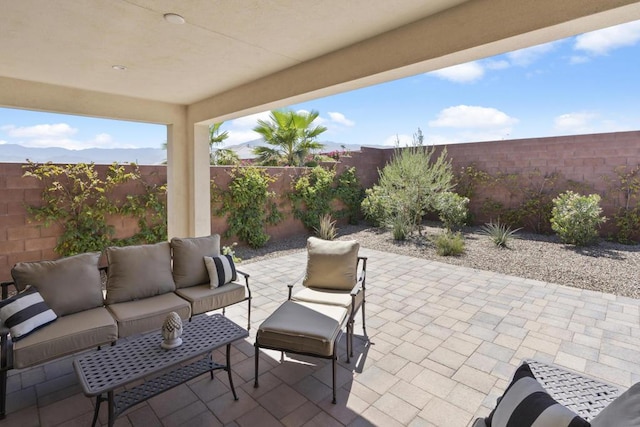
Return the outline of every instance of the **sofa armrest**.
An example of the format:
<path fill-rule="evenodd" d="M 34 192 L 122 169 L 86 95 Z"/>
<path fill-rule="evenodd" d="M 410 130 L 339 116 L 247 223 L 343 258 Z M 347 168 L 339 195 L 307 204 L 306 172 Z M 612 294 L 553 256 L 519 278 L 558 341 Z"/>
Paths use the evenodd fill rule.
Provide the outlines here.
<path fill-rule="evenodd" d="M 9 297 L 8 292 L 9 294 L 9 286 L 13 286 L 17 293 L 17 288 L 14 282 L 12 281 L 6 281 L 0 283 L 1 289 L 1 300 L 5 300 Z"/>
<path fill-rule="evenodd" d="M 249 283 L 250 274 L 244 272 L 237 269 L 236 268 L 236 272 L 244 277 L 245 281 L 245 285 L 247 289 L 248 297 L 249 300 L 251 300 L 251 291 Z"/>

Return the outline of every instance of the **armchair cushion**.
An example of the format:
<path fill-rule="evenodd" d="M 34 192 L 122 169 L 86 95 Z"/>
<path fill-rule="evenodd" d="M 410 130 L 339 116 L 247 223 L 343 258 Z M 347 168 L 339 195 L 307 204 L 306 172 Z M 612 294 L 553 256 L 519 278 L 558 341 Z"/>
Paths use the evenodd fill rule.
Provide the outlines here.
<path fill-rule="evenodd" d="M 108 269 L 106 303 L 111 304 L 145 298 L 175 291 L 175 286 L 172 275 L 170 246 L 169 242 L 161 242 L 156 244 L 152 244 L 123 247 L 107 247 L 106 252 L 109 265 Z"/>
<path fill-rule="evenodd" d="M 209 282 L 209 277 L 207 269 L 202 258 L 206 256 L 211 257 L 220 255 L 220 237 L 217 233 L 213 235 L 193 238 L 171 238 L 171 244 L 173 259 L 173 277 L 175 282 L 176 288 L 180 288 L 204 284 Z"/>
<path fill-rule="evenodd" d="M 516 371 L 513 379 L 498 402 L 496 407 L 485 420 L 486 427 L 503 427 L 515 425 L 520 427 L 537 426 L 560 427 L 589 427 L 590 423 L 579 416 L 553 399 L 536 379 L 527 363 L 523 363 Z"/>
<path fill-rule="evenodd" d="M 210 288 L 215 288 L 231 282 L 237 280 L 237 275 L 232 256 L 228 255 L 222 255 L 213 257 L 205 256 L 204 259 L 204 263 L 208 272 L 210 283 Z"/>
<path fill-rule="evenodd" d="M 103 302 L 102 285 L 98 265 L 101 254 L 97 252 L 90 252 L 59 259 L 54 261 L 22 262 L 16 264 L 12 269 L 11 273 L 18 289 L 23 289 L 28 285 L 35 287 L 49 307 L 59 316 L 66 315 L 102 306 Z"/>
<path fill-rule="evenodd" d="M 39 293 L 34 287 L 29 287 L 28 289 L 10 298 L 0 302 L 0 320 L 10 331 L 13 341 L 17 341 L 38 329 L 58 319 L 55 312 L 48 307 Z"/>
<path fill-rule="evenodd" d="M 306 274 L 302 284 L 306 287 L 327 289 L 350 290 L 355 286 L 357 278 L 357 271 L 359 243 L 356 241 L 328 241 L 313 237 L 309 237 L 307 244 L 307 251 L 308 253 Z"/>

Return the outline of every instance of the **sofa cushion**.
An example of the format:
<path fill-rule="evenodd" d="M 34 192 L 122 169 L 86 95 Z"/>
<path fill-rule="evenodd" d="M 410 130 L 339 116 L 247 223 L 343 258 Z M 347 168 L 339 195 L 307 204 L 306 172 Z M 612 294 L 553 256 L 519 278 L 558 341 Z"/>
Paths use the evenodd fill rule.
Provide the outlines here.
<path fill-rule="evenodd" d="M 13 341 L 17 341 L 27 336 L 38 329 L 56 320 L 57 316 L 46 304 L 41 296 L 33 286 L 14 296 L 0 302 L 0 323 L 9 329 Z"/>
<path fill-rule="evenodd" d="M 173 260 L 173 277 L 177 288 L 199 285 L 209 282 L 209 278 L 208 273 L 203 261 L 203 257 L 208 256 L 220 256 L 220 237 L 217 233 L 213 235 L 193 238 L 171 238 L 171 245 Z"/>
<path fill-rule="evenodd" d="M 303 283 L 304 286 L 317 288 L 351 290 L 356 283 L 357 278 L 356 273 L 358 258 L 359 243 L 355 241 L 327 241 L 314 237 L 310 237 L 307 242 L 307 265 L 306 274 Z"/>
<path fill-rule="evenodd" d="M 23 368 L 46 362 L 66 355 L 89 349 L 93 349 L 98 346 L 113 342 L 117 339 L 117 328 L 115 320 L 103 306 L 58 318 L 55 322 L 51 323 L 44 328 L 36 331 L 13 345 L 14 368 Z"/>
<path fill-rule="evenodd" d="M 156 244 L 140 245 L 124 247 L 107 247 L 106 252 L 109 265 L 108 269 L 106 303 L 111 304 L 146 298 L 171 292 L 175 290 L 171 269 L 171 255 L 169 242 L 162 242 Z"/>
<path fill-rule="evenodd" d="M 22 262 L 16 264 L 12 269 L 11 274 L 19 290 L 28 285 L 34 286 L 48 305 L 58 316 L 62 316 L 98 307 L 103 305 L 102 285 L 98 265 L 101 254 L 97 252 L 91 252 L 59 259 L 54 261 Z"/>
<path fill-rule="evenodd" d="M 229 283 L 220 287 L 212 288 L 207 284 L 178 289 L 176 290 L 176 294 L 190 302 L 192 311 L 192 315 L 196 315 L 225 307 L 242 301 L 246 298 L 245 291 L 245 286 L 237 283 Z"/>
<path fill-rule="evenodd" d="M 187 319 L 191 316 L 191 311 L 189 302 L 172 292 L 154 297 L 108 305 L 108 309 L 116 320 L 118 327 L 118 337 L 125 337 L 160 329 L 165 319 L 170 312 L 175 312 L 183 319 Z"/>
<path fill-rule="evenodd" d="M 591 421 L 591 427 L 609 427 L 613 426 L 636 427 L 640 427 L 640 383 L 636 383 L 624 393 L 618 397 L 606 407 L 595 417 Z"/>
<path fill-rule="evenodd" d="M 233 259 L 231 255 L 221 255 L 212 257 L 206 256 L 204 258 L 204 263 L 208 272 L 209 280 L 209 284 L 212 289 L 229 283 L 237 279 L 237 275 Z"/>
<path fill-rule="evenodd" d="M 589 427 L 590 423 L 553 399 L 536 379 L 527 363 L 523 363 L 516 371 L 513 379 L 498 402 L 496 407 L 485 420 L 486 427 L 499 427 L 514 426 L 523 427 L 536 426 L 559 427 Z"/>

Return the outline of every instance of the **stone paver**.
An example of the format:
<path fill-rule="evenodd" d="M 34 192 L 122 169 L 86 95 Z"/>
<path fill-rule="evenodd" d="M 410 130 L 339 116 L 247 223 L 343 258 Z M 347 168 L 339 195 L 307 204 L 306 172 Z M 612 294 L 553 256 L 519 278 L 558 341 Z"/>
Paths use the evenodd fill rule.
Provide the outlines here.
<path fill-rule="evenodd" d="M 367 322 L 368 342 L 363 338 L 361 315 L 356 318 L 355 356 L 350 364 L 345 363 L 343 337 L 338 372 L 338 404 L 331 404 L 331 368 L 328 360 L 288 355 L 281 361 L 279 352 L 262 351 L 260 388 L 253 389 L 253 343 L 257 325 L 287 298 L 287 285 L 300 278 L 306 261 L 305 251 L 271 260 L 242 264 L 242 270 L 250 273 L 253 296 L 252 327 L 248 340 L 233 345 L 232 361 L 239 402 L 232 399 L 225 375 L 218 373 L 212 382 L 207 374 L 133 408 L 118 419 L 116 425 L 215 426 L 219 425 L 254 426 L 468 426 L 474 417 L 486 415 L 509 381 L 517 365 L 526 357 L 552 362 L 626 388 L 640 379 L 640 358 L 636 349 L 640 343 L 640 301 L 621 297 L 387 253 L 364 249 L 360 253 L 369 257 L 367 280 Z M 8 416 L 0 426 L 38 426 L 89 425 L 95 403 L 81 394 L 69 357 L 35 368 L 9 372 Z M 246 324 L 246 306 L 229 307 L 226 315 L 241 325 Z M 98 422 L 106 425 L 106 408 L 104 404 Z"/>

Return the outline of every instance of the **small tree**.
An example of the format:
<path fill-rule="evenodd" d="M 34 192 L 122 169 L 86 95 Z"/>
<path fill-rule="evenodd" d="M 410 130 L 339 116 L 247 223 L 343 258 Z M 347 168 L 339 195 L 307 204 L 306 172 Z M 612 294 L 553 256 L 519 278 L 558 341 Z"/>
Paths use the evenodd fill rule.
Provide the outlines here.
<path fill-rule="evenodd" d="M 236 152 L 230 149 L 221 147 L 224 142 L 228 137 L 228 131 L 219 132 L 223 122 L 216 123 L 209 126 L 209 141 L 210 163 L 212 165 L 234 165 L 239 163 L 240 161 L 239 157 Z"/>

